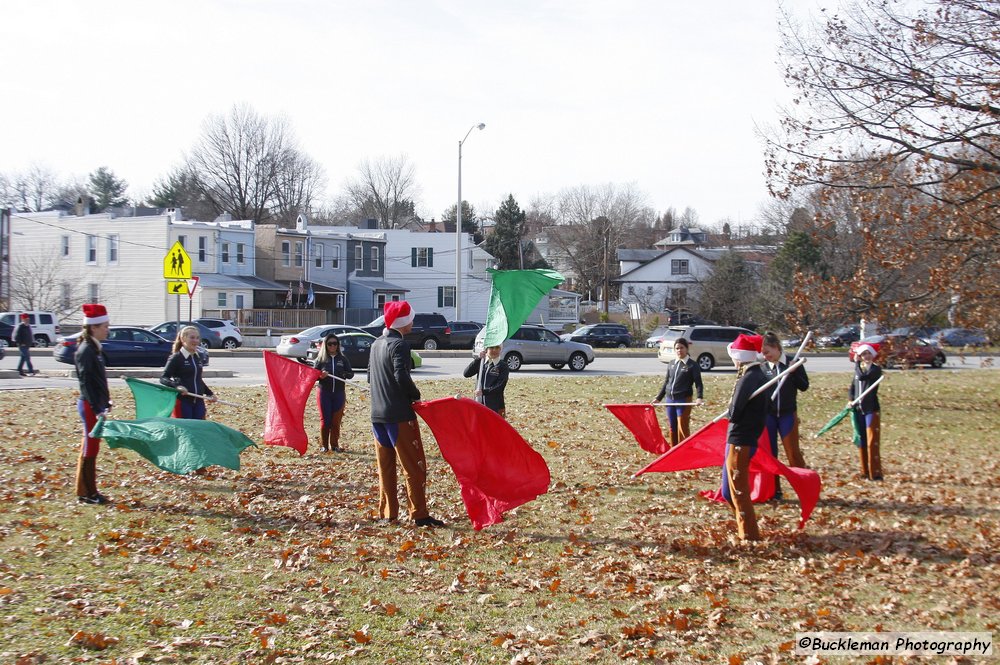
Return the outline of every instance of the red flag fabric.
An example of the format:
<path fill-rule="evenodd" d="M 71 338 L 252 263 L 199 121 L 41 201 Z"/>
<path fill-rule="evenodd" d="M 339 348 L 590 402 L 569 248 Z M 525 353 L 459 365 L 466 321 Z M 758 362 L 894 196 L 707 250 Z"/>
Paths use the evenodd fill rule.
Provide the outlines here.
<path fill-rule="evenodd" d="M 264 351 L 264 361 L 267 378 L 267 389 L 268 397 L 264 436 L 265 444 L 291 447 L 302 455 L 306 452 L 308 440 L 304 425 L 304 413 L 307 401 L 314 385 L 321 375 L 321 371 L 281 356 L 272 351 Z"/>
<path fill-rule="evenodd" d="M 432 431 L 443 456 L 454 472 L 461 488 L 462 499 L 475 530 L 503 521 L 503 513 L 530 501 L 547 492 L 550 481 L 550 472 L 542 456 L 534 450 L 507 421 L 490 409 L 470 399 L 448 397 L 413 404 L 414 409 Z"/>
<path fill-rule="evenodd" d="M 648 404 L 605 404 L 606 408 L 621 421 L 634 436 L 642 449 L 655 454 L 661 454 L 669 450 L 669 444 L 663 435 L 657 416 L 656 407 Z"/>
<path fill-rule="evenodd" d="M 761 502 L 770 499 L 774 492 L 774 475 L 780 475 L 786 478 L 799 498 L 800 506 L 800 521 L 798 527 L 802 529 L 815 507 L 821 491 L 821 479 L 815 470 L 785 466 L 770 453 L 766 430 L 758 443 L 757 450 L 750 463 L 751 483 L 751 497 L 754 502 Z M 724 418 L 704 426 L 682 442 L 665 453 L 635 474 L 688 470 L 710 467 L 722 467 L 724 463 L 728 420 Z M 708 491 L 700 493 L 710 499 L 725 501 L 719 491 Z"/>

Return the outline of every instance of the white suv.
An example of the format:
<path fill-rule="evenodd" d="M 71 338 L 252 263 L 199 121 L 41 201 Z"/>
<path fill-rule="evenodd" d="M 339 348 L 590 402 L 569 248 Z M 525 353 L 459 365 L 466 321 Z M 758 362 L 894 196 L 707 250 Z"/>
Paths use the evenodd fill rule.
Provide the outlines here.
<path fill-rule="evenodd" d="M 243 337 L 241 332 L 234 322 L 230 320 L 210 318 L 198 318 L 195 321 L 219 333 L 222 340 L 222 348 L 229 349 L 239 348 L 243 342 Z"/>
<path fill-rule="evenodd" d="M 717 366 L 734 366 L 727 352 L 727 346 L 741 334 L 754 335 L 752 331 L 739 327 L 708 325 L 695 325 L 691 326 L 672 326 L 667 329 L 660 344 L 657 356 L 661 362 L 669 363 L 676 359 L 673 346 L 677 338 L 685 338 L 689 343 L 689 356 L 695 359 L 702 371 L 708 371 Z"/>
<path fill-rule="evenodd" d="M 0 323 L 16 327 L 20 320 L 21 313 L 29 315 L 28 321 L 35 339 L 35 346 L 46 347 L 54 344 L 61 333 L 57 316 L 53 312 L 30 311 L 0 312 Z"/>

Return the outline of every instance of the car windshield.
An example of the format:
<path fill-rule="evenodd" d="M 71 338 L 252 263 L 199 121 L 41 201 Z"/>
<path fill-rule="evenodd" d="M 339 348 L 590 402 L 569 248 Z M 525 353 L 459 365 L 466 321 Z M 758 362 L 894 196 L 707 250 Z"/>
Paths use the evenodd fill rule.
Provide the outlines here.
<path fill-rule="evenodd" d="M 843 326 L 833 331 L 832 335 L 841 335 L 848 334 L 853 332 L 853 327 L 849 326 Z"/>
<path fill-rule="evenodd" d="M 684 331 L 675 329 L 669 329 L 663 333 L 663 341 L 673 341 L 681 337 Z"/>
<path fill-rule="evenodd" d="M 310 336 L 317 335 L 324 330 L 329 326 L 323 325 L 311 327 L 298 333 L 299 336 Z"/>

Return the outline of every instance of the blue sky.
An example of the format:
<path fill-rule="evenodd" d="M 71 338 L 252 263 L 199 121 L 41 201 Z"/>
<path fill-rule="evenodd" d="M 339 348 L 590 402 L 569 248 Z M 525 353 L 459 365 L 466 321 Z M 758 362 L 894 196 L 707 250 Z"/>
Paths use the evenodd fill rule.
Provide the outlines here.
<path fill-rule="evenodd" d="M 535 196 L 579 185 L 635 183 L 655 209 L 694 207 L 705 225 L 721 220 L 752 221 L 767 200 L 761 145 L 753 126 L 776 123 L 778 107 L 789 98 L 777 68 L 776 0 L 711 2 L 633 1 L 394 2 L 179 0 L 163 3 L 103 0 L 0 3 L 0 50 L 5 66 L 5 101 L 0 116 L 1 172 L 19 170 L 36 163 L 52 168 L 61 178 L 80 177 L 105 164 L 130 183 L 133 196 L 149 192 L 155 180 L 181 161 L 199 135 L 204 117 L 245 101 L 261 113 L 286 115 L 304 150 L 326 169 L 329 196 L 337 194 L 362 159 L 405 154 L 416 167 L 419 212 L 438 219 L 457 196 L 457 142 L 474 123 L 486 122 L 486 130 L 471 135 L 463 151 L 463 196 L 478 208 L 494 209 L 511 192 L 524 207 Z"/>

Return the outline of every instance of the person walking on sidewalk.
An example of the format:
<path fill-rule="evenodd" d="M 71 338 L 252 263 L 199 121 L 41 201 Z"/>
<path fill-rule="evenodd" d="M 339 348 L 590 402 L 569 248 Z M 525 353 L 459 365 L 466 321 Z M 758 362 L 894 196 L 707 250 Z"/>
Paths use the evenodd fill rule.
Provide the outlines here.
<path fill-rule="evenodd" d="M 37 374 L 32 365 L 30 354 L 30 350 L 34 343 L 34 335 L 29 323 L 29 315 L 26 313 L 22 313 L 19 318 L 19 322 L 15 328 L 13 335 L 13 340 L 20 352 L 20 359 L 18 365 L 18 371 L 21 376 L 25 376 Z M 26 365 L 27 371 L 24 370 Z"/>

